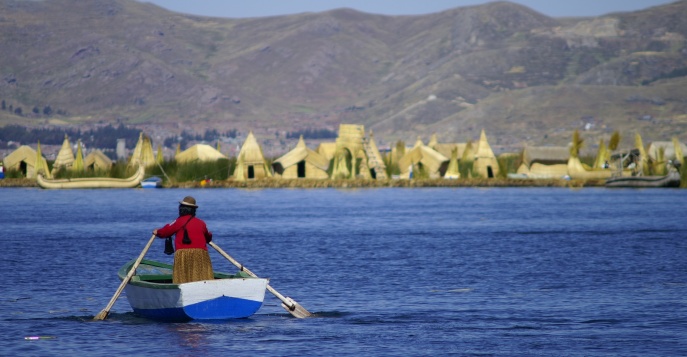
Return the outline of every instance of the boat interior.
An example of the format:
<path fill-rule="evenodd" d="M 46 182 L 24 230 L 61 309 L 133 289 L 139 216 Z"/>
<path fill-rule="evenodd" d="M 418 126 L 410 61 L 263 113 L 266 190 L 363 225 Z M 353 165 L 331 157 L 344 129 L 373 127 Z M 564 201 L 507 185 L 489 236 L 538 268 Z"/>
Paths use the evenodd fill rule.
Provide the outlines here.
<path fill-rule="evenodd" d="M 163 284 L 172 284 L 172 273 L 168 274 L 139 274 L 132 277 L 132 280 L 136 281 L 140 281 L 152 283 Z M 245 272 L 240 271 L 235 274 L 231 274 L 216 272 L 214 274 L 214 279 L 238 279 L 253 278 Z"/>

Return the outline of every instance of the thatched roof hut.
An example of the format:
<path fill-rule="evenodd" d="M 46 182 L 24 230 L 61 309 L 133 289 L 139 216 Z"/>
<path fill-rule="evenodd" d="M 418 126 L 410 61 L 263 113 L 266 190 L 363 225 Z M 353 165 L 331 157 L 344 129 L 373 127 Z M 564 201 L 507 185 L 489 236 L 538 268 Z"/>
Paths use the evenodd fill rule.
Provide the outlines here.
<path fill-rule="evenodd" d="M 387 178 L 386 170 L 386 166 L 383 158 L 379 150 L 375 140 L 373 131 L 371 129 L 368 138 L 363 138 L 364 147 L 367 158 L 366 162 L 364 163 L 367 167 L 361 170 L 361 172 L 369 173 L 371 178 L 378 179 L 383 179 Z"/>
<path fill-rule="evenodd" d="M 3 160 L 3 164 L 6 170 L 19 170 L 27 178 L 36 178 L 38 172 L 40 172 L 48 178 L 53 178 L 48 168 L 47 162 L 40 152 L 40 142 L 35 150 L 27 145 L 23 145 L 8 155 Z"/>
<path fill-rule="evenodd" d="M 451 156 L 448 167 L 444 175 L 444 178 L 449 179 L 456 179 L 460 178 L 460 175 L 458 159 L 458 148 L 454 147 L 452 151 Z"/>
<path fill-rule="evenodd" d="M 139 164 L 137 163 L 143 164 L 145 167 L 153 165 L 156 163 L 155 158 L 153 151 L 151 139 L 146 135 L 142 131 L 139 135 L 139 139 L 135 147 L 128 164 L 130 166 L 134 166 Z"/>
<path fill-rule="evenodd" d="M 489 144 L 484 130 L 482 130 L 475 154 L 475 158 L 473 166 L 473 172 L 478 174 L 484 178 L 495 178 L 499 173 L 499 164 Z"/>
<path fill-rule="evenodd" d="M 65 135 L 62 145 L 53 164 L 52 173 L 53 175 L 59 170 L 63 168 L 67 169 L 71 169 L 73 165 L 75 160 L 74 156 L 69 139 L 67 135 Z"/>
<path fill-rule="evenodd" d="M 329 167 L 329 161 L 325 157 L 310 149 L 306 145 L 302 136 L 301 136 L 295 148 L 273 162 L 272 165 L 275 177 L 280 178 L 303 178 L 326 179 L 329 177 L 327 171 Z"/>
<path fill-rule="evenodd" d="M 428 143 L 427 146 L 434 149 L 434 148 L 438 143 L 437 135 L 436 134 L 432 134 Z"/>
<path fill-rule="evenodd" d="M 333 163 L 332 178 L 350 178 L 354 177 L 382 179 L 386 177 L 386 166 L 377 146 L 374 136 L 371 130 L 369 137 L 365 137 L 364 125 L 342 124 L 341 123 L 333 152 L 331 145 L 320 144 L 317 151 L 329 160 L 334 159 Z"/>
<path fill-rule="evenodd" d="M 211 146 L 206 144 L 196 144 L 187 149 L 175 156 L 175 160 L 180 163 L 201 162 L 207 162 L 216 161 L 220 159 L 229 159 Z"/>
<path fill-rule="evenodd" d="M 101 171 L 108 172 L 112 167 L 113 163 L 111 159 L 105 155 L 102 151 L 98 150 L 94 150 L 87 155 L 84 159 L 84 167 L 86 170 L 97 171 Z"/>
<path fill-rule="evenodd" d="M 664 150 L 663 160 L 676 160 L 676 152 L 675 148 L 676 148 L 674 141 L 656 141 L 651 143 L 650 143 L 646 151 L 648 155 L 650 160 L 657 161 L 659 158 L 658 152 L 662 149 Z M 679 150 L 683 153 L 687 152 L 687 146 L 684 144 L 678 142 Z"/>
<path fill-rule="evenodd" d="M 157 150 L 156 153 L 156 159 L 155 159 L 158 164 L 160 164 L 164 162 L 163 147 L 162 145 L 158 144 Z"/>
<path fill-rule="evenodd" d="M 315 151 L 326 159 L 331 160 L 334 156 L 336 152 L 336 142 L 324 142 L 319 144 Z"/>
<path fill-rule="evenodd" d="M 73 168 L 74 171 L 83 171 L 84 169 L 84 159 L 81 141 L 79 140 L 77 143 L 77 152 L 75 155 L 75 160 L 72 168 Z"/>
<path fill-rule="evenodd" d="M 427 170 L 430 178 L 438 178 L 444 176 L 449 164 L 449 158 L 448 158 L 430 147 L 423 144 L 419 138 L 412 149 L 406 150 L 406 154 L 399 160 L 400 178 L 409 179 L 412 166 L 421 166 Z"/>
<path fill-rule="evenodd" d="M 256 179 L 272 177 L 269 167 L 264 157 L 262 149 L 251 131 L 248 135 L 242 146 L 238 155 L 238 159 L 241 165 L 237 165 L 233 175 L 235 180 Z"/>
<path fill-rule="evenodd" d="M 336 150 L 334 156 L 334 167 L 332 173 L 332 178 L 353 178 L 356 174 L 360 172 L 360 168 L 355 165 L 358 158 L 366 159 L 364 144 L 364 138 L 365 134 L 363 125 L 340 124 L 338 135 L 336 142 Z"/>
<path fill-rule="evenodd" d="M 454 148 L 457 149 L 457 157 L 459 161 L 462 157 L 468 143 L 438 143 L 430 147 L 443 155 L 447 157 L 451 157 Z"/>

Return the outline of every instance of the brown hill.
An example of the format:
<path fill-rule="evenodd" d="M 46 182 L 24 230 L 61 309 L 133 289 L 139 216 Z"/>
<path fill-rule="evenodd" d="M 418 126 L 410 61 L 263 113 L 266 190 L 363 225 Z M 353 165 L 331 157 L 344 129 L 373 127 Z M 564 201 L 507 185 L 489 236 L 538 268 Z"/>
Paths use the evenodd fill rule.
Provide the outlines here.
<path fill-rule="evenodd" d="M 272 136 L 274 132 L 317 127 L 335 128 L 341 122 L 366 124 L 382 140 L 408 140 L 438 132 L 440 141 L 463 141 L 475 138 L 484 127 L 495 145 L 514 146 L 524 142 L 558 144 L 568 143 L 571 131 L 591 123 L 587 143 L 618 129 L 631 142 L 631 133 L 638 129 L 651 141 L 687 133 L 687 45 L 687 0 L 638 12 L 612 14 L 596 18 L 553 19 L 513 3 L 498 2 L 419 16 L 380 16 L 344 9 L 320 13 L 249 19 L 220 19 L 176 14 L 149 4 L 126 0 L 65 0 L 31 1 L 1 0 L 0 13 L 0 98 L 13 107 L 0 111 L 0 124 L 20 123 L 25 125 L 115 123 L 137 124 L 173 132 L 181 128 L 252 129 Z M 48 106 L 52 115 L 43 113 Z"/>

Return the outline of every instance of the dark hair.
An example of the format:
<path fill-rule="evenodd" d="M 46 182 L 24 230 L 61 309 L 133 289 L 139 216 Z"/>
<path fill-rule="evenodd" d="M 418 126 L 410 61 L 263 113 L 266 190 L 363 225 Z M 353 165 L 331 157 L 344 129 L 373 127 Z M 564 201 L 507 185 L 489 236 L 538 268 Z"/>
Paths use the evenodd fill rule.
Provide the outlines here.
<path fill-rule="evenodd" d="M 181 216 L 190 215 L 195 216 L 196 212 L 196 209 L 197 208 L 184 205 L 179 205 L 179 216 Z"/>

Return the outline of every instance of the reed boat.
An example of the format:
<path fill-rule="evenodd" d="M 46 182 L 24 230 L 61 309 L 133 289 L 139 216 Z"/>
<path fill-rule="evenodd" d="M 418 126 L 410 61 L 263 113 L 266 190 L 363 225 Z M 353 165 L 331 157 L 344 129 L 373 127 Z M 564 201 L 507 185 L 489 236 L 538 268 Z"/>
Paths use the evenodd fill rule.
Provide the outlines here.
<path fill-rule="evenodd" d="M 144 177 L 145 169 L 141 164 L 137 171 L 131 177 L 123 179 L 101 177 L 85 178 L 59 179 L 47 179 L 41 174 L 37 175 L 37 183 L 41 188 L 50 189 L 83 189 L 106 188 L 133 188 L 139 186 Z"/>
<path fill-rule="evenodd" d="M 641 176 L 619 177 L 608 178 L 605 183 L 605 187 L 643 188 L 673 187 L 679 187 L 681 180 L 679 172 L 671 172 L 667 175 L 663 176 Z"/>
<path fill-rule="evenodd" d="M 135 273 L 124 288 L 127 299 L 135 314 L 147 318 L 166 321 L 221 320 L 243 318 L 251 316 L 262 306 L 268 281 L 267 279 L 253 277 L 244 272 L 239 272 L 233 275 L 228 273 L 214 272 L 214 280 L 208 280 L 179 284 L 172 284 L 172 265 L 144 259 L 137 268 Z M 125 264 L 118 272 L 119 280 L 124 280 L 135 262 L 133 259 Z"/>
<path fill-rule="evenodd" d="M 592 169 L 590 170 L 585 168 L 577 157 L 571 157 L 568 161 L 567 168 L 568 174 L 572 179 L 581 180 L 605 180 L 610 178 L 617 173 L 615 169 Z M 621 177 L 627 177 L 631 176 L 632 171 L 624 168 L 621 172 Z"/>

